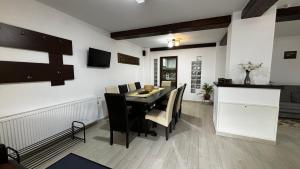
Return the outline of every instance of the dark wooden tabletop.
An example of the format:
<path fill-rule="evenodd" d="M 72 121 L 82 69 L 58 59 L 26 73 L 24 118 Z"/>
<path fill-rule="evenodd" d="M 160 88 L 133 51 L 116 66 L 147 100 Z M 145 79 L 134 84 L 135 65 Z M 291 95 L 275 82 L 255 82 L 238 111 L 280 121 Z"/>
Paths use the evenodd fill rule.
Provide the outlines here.
<path fill-rule="evenodd" d="M 134 103 L 143 104 L 147 104 L 149 105 L 153 104 L 158 100 L 164 97 L 170 93 L 170 92 L 174 89 L 176 88 L 167 87 L 169 88 L 165 88 L 157 93 L 154 94 L 150 96 L 146 97 L 139 97 L 129 96 L 130 93 L 127 94 L 126 97 L 127 102 Z M 139 89 L 142 90 L 144 89 Z"/>

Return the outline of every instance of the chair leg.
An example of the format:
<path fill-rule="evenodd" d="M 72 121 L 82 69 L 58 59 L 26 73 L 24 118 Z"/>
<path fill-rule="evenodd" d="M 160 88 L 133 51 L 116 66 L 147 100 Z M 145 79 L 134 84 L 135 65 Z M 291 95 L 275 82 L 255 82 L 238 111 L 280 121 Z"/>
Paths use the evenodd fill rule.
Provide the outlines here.
<path fill-rule="evenodd" d="M 126 148 L 129 148 L 129 132 L 127 130 L 126 135 Z"/>
<path fill-rule="evenodd" d="M 110 130 L 110 145 L 113 145 L 113 130 Z"/>
<path fill-rule="evenodd" d="M 147 137 L 148 132 L 149 128 L 148 124 L 148 120 L 146 120 L 146 124 L 145 128 L 146 126 L 145 133 L 145 137 Z"/>
<path fill-rule="evenodd" d="M 176 120 L 174 120 L 173 126 L 173 130 L 175 130 L 176 122 Z"/>
<path fill-rule="evenodd" d="M 157 128 L 157 124 L 154 122 L 152 122 L 152 128 Z"/>
<path fill-rule="evenodd" d="M 140 136 L 140 134 L 142 126 L 141 123 L 142 125 L 141 120 L 140 118 L 138 121 L 139 130 L 138 128 L 138 136 Z"/>
<path fill-rule="evenodd" d="M 165 127 L 166 140 L 167 142 L 168 140 L 168 133 L 169 135 L 168 127 Z"/>
<path fill-rule="evenodd" d="M 181 115 L 182 111 L 180 107 L 179 114 L 179 118 L 181 118 Z"/>
<path fill-rule="evenodd" d="M 172 120 L 169 126 L 169 132 L 172 133 L 173 126 L 172 128 L 172 126 L 173 120 Z"/>

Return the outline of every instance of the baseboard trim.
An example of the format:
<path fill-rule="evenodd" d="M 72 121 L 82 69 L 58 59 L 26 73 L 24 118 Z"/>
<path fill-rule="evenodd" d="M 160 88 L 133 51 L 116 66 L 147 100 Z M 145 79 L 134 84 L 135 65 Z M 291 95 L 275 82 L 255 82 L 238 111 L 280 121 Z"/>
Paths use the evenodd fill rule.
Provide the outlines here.
<path fill-rule="evenodd" d="M 237 135 L 228 133 L 220 132 L 216 132 L 216 135 L 224 137 L 228 137 L 240 139 L 249 141 L 253 141 L 255 142 L 268 144 L 272 145 L 276 145 L 277 144 L 276 141 L 267 140 L 256 138 L 244 136 Z"/>

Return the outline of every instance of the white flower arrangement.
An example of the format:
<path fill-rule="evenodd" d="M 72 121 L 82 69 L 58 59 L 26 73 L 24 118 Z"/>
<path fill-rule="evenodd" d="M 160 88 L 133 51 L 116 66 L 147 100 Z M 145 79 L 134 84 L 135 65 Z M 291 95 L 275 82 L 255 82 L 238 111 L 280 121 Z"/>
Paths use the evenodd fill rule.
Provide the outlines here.
<path fill-rule="evenodd" d="M 253 63 L 249 61 L 247 64 L 240 64 L 242 68 L 246 71 L 249 71 L 250 72 L 254 70 L 258 69 L 262 67 L 263 63 L 257 64 L 253 64 Z"/>

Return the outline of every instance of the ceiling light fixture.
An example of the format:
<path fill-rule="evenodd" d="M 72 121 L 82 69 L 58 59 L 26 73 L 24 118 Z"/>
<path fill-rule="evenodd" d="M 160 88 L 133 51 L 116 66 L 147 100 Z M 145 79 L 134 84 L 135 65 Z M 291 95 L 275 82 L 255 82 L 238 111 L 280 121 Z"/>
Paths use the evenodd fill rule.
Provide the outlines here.
<path fill-rule="evenodd" d="M 180 46 L 180 40 L 173 39 L 169 41 L 168 42 L 168 47 L 171 48 L 175 46 L 176 47 Z"/>
<path fill-rule="evenodd" d="M 174 46 L 173 42 L 172 41 L 168 41 L 168 47 L 171 48 Z"/>
<path fill-rule="evenodd" d="M 140 4 L 145 2 L 145 0 L 136 0 L 137 3 Z"/>

